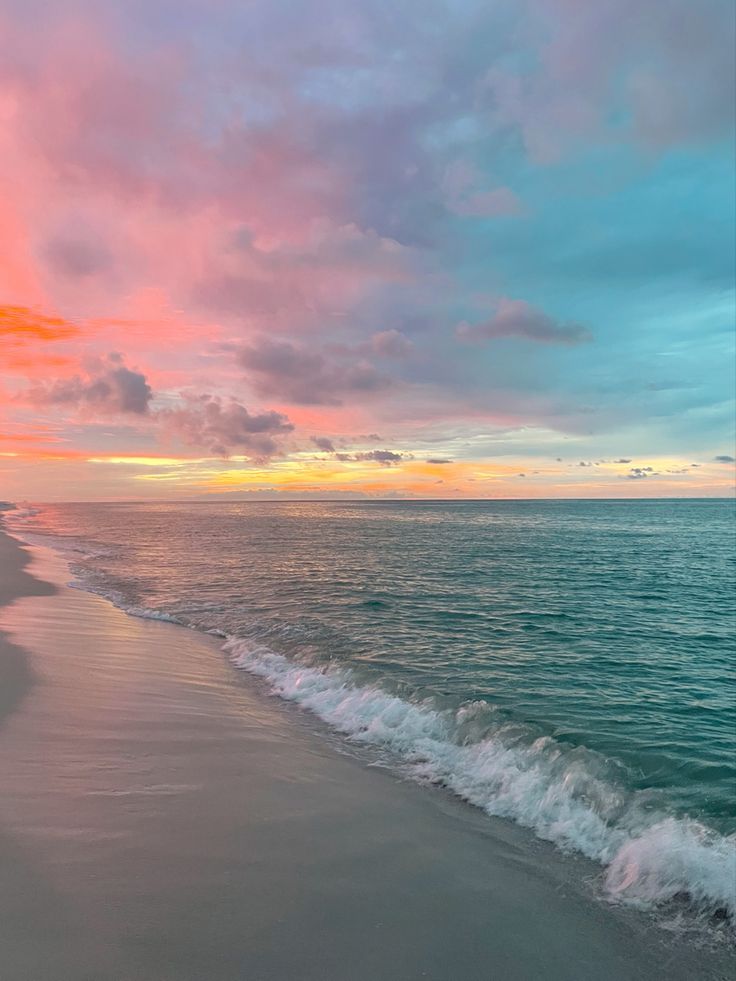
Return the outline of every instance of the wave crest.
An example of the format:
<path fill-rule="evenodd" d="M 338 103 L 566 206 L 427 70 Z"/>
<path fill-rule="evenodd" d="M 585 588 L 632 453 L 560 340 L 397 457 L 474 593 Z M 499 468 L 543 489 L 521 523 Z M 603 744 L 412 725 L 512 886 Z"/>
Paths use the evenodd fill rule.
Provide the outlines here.
<path fill-rule="evenodd" d="M 736 840 L 716 834 L 692 819 L 653 814 L 638 805 L 635 797 L 612 781 L 604 760 L 587 750 L 566 748 L 546 736 L 527 744 L 504 736 L 503 726 L 476 742 L 463 741 L 464 726 L 478 709 L 473 702 L 455 711 L 438 711 L 427 702 L 413 703 L 373 686 L 360 685 L 347 667 L 317 668 L 295 662 L 263 646 L 231 637 L 223 647 L 237 666 L 267 680 L 273 692 L 308 709 L 349 738 L 385 749 L 409 765 L 415 777 L 441 784 L 490 815 L 511 819 L 565 850 L 576 851 L 606 867 L 605 888 L 611 899 L 652 907 L 686 894 L 694 907 L 706 914 L 724 910 L 736 917 Z"/>

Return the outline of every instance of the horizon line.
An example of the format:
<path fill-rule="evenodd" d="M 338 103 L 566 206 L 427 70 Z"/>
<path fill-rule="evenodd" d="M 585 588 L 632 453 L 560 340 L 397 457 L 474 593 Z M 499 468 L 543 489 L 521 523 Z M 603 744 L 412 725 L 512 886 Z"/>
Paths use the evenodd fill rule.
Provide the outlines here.
<path fill-rule="evenodd" d="M 184 498 L 172 499 L 141 498 L 131 499 L 111 499 L 67 500 L 42 501 L 38 500 L 12 501 L 0 501 L 0 505 L 9 504 L 16 508 L 20 504 L 42 505 L 85 504 L 223 504 L 246 503 L 260 504 L 265 503 L 281 504 L 288 503 L 338 503 L 361 504 L 426 503 L 520 503 L 581 502 L 606 502 L 639 503 L 663 501 L 731 501 L 736 503 L 736 493 L 729 495 L 686 496 L 642 497 L 528 497 L 466 498 L 450 497 L 440 498 L 390 498 L 342 498 L 293 498 L 281 499 L 270 497 L 265 498 L 221 499 Z"/>

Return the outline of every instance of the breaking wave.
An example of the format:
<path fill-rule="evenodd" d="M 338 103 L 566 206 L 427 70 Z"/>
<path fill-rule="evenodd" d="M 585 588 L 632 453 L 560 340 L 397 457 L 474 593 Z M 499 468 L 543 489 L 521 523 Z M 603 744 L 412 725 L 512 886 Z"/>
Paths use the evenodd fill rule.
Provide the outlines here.
<path fill-rule="evenodd" d="M 384 749 L 406 763 L 416 778 L 440 784 L 490 815 L 511 819 L 565 850 L 578 852 L 604 866 L 606 894 L 612 899 L 650 908 L 685 896 L 700 913 L 736 916 L 736 839 L 719 835 L 696 820 L 654 812 L 635 795 L 611 779 L 608 762 L 589 750 L 564 746 L 547 737 L 524 741 L 516 729 L 505 732 L 502 726 L 478 741 L 471 741 L 474 717 L 488 711 L 487 703 L 469 703 L 455 710 L 437 710 L 428 702 L 413 703 L 377 687 L 360 685 L 349 669 L 337 667 L 318 668 L 297 663 L 262 646 L 233 637 L 223 645 L 235 665 L 267 680 L 274 693 L 306 708 L 352 740 Z"/>

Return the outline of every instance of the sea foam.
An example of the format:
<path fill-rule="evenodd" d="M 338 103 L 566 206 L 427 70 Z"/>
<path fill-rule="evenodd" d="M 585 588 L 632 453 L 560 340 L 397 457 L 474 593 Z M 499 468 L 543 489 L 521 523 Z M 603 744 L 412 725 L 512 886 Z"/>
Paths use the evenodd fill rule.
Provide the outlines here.
<path fill-rule="evenodd" d="M 319 668 L 295 662 L 263 646 L 231 637 L 223 647 L 237 666 L 265 679 L 274 693 L 309 710 L 350 739 L 383 749 L 408 765 L 415 778 L 439 783 L 490 815 L 511 819 L 565 850 L 578 852 L 604 866 L 604 887 L 609 898 L 649 908 L 685 896 L 694 908 L 707 914 L 722 911 L 736 917 L 736 840 L 719 835 L 693 819 L 653 813 L 639 806 L 635 796 L 605 778 L 595 754 L 569 750 L 547 737 L 525 743 L 505 737 L 502 729 L 475 742 L 463 742 L 462 733 L 473 705 L 441 712 L 427 703 L 414 703 L 373 686 L 360 685 L 349 668 L 331 666 Z"/>

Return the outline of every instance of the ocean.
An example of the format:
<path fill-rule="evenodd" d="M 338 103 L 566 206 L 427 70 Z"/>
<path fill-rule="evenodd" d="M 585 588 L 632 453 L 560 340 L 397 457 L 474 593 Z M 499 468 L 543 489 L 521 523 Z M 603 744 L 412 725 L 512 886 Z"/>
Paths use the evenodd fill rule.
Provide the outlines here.
<path fill-rule="evenodd" d="M 733 502 L 718 500 L 592 501 L 49 504 L 8 513 L 7 524 L 25 539 L 55 546 L 67 556 L 77 586 L 102 595 L 132 615 L 166 620 L 222 637 L 223 653 L 235 666 L 260 677 L 270 691 L 301 706 L 379 761 L 419 781 L 439 784 L 491 815 L 516 822 L 566 851 L 581 853 L 601 865 L 600 895 L 612 901 L 693 912 L 705 918 L 736 914 L 736 700 L 734 661 L 736 575 Z"/>

